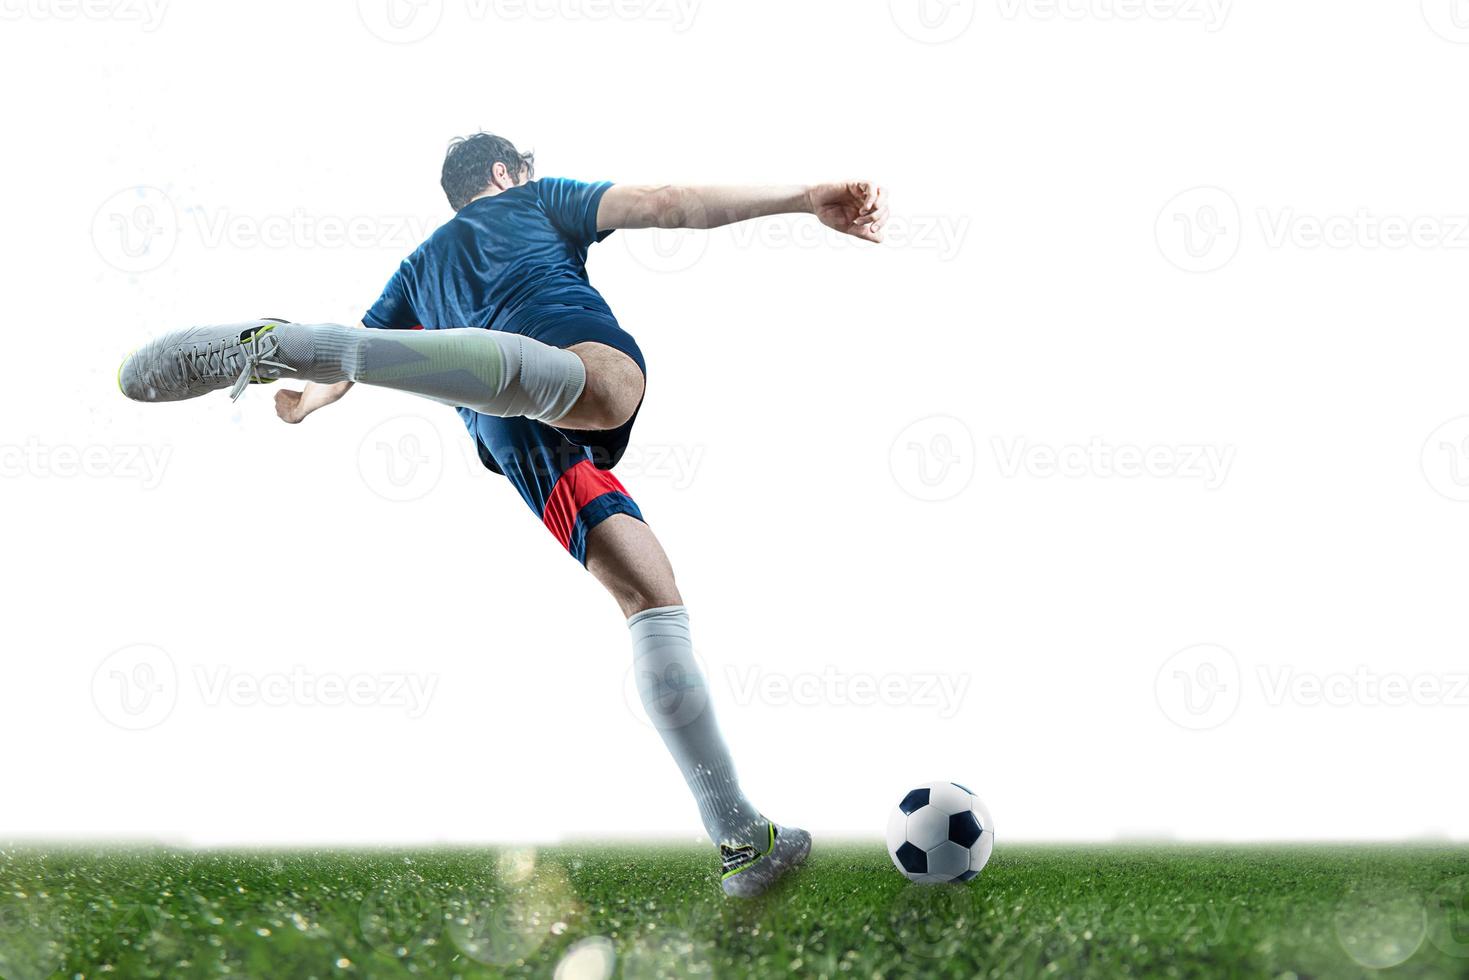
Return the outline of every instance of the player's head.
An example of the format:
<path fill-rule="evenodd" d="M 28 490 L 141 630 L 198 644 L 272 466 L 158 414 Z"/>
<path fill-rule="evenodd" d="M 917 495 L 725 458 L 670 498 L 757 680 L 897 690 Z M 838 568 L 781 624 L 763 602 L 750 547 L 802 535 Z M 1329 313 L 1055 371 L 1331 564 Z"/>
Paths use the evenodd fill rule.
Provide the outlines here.
<path fill-rule="evenodd" d="M 442 168 L 441 185 L 453 210 L 457 212 L 473 199 L 490 189 L 503 190 L 526 182 L 534 177 L 534 153 L 522 153 L 507 139 L 484 132 L 455 139 L 450 143 Z"/>

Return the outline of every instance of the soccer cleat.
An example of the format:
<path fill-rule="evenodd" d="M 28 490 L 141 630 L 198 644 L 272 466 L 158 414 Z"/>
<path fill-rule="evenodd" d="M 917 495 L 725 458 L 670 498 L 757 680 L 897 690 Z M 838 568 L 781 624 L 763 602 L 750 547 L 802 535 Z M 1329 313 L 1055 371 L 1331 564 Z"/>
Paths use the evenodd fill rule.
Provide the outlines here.
<path fill-rule="evenodd" d="M 283 371 L 296 370 L 278 359 L 281 345 L 273 331 L 287 321 L 268 318 L 230 325 L 196 327 L 159 337 L 130 354 L 118 369 L 118 385 L 123 394 L 137 401 L 158 402 L 185 400 L 227 387 L 236 401 L 249 383 L 268 383 L 278 379 Z"/>
<path fill-rule="evenodd" d="M 798 828 L 782 828 L 770 822 L 767 841 L 761 842 L 763 848 L 748 844 L 736 846 L 721 843 L 720 848 L 722 863 L 722 887 L 726 894 L 735 897 L 754 897 L 763 893 L 785 874 L 803 862 L 809 854 L 812 839 L 807 832 Z"/>

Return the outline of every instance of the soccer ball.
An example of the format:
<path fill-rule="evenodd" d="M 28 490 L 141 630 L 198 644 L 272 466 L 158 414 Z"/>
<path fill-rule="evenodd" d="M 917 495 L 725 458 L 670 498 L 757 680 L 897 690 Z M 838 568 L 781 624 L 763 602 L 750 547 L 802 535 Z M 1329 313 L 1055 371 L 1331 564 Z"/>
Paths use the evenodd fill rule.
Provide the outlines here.
<path fill-rule="evenodd" d="M 911 790 L 893 810 L 887 825 L 886 841 L 890 855 L 897 869 L 912 881 L 923 884 L 966 882 L 974 878 L 987 863 L 993 847 L 994 831 L 990 816 L 983 803 L 967 788 L 951 782 L 937 782 Z"/>

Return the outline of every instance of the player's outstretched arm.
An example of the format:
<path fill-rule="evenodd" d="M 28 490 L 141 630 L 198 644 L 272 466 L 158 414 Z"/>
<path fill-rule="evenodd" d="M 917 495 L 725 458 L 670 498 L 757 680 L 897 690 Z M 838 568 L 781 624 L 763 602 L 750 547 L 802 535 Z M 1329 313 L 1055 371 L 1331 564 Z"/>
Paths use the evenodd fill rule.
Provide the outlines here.
<path fill-rule="evenodd" d="M 708 229 L 740 221 L 781 214 L 813 214 L 824 224 L 840 232 L 875 243 L 881 242 L 888 215 L 885 189 L 871 181 L 852 181 L 811 185 L 771 186 L 613 185 L 601 198 L 598 213 L 598 230 L 653 228 L 685 228 Z"/>

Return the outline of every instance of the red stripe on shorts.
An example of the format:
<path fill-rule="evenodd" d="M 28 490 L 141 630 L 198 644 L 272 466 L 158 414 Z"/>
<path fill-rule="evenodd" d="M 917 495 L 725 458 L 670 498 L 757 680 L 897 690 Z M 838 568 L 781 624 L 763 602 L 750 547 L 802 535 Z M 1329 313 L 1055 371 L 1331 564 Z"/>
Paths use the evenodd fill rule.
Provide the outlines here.
<path fill-rule="evenodd" d="M 582 460 L 562 473 L 548 498 L 543 514 L 543 522 L 564 547 L 569 549 L 572 534 L 578 514 L 588 503 L 608 492 L 626 492 L 625 488 L 610 472 L 598 469 L 591 460 Z"/>

